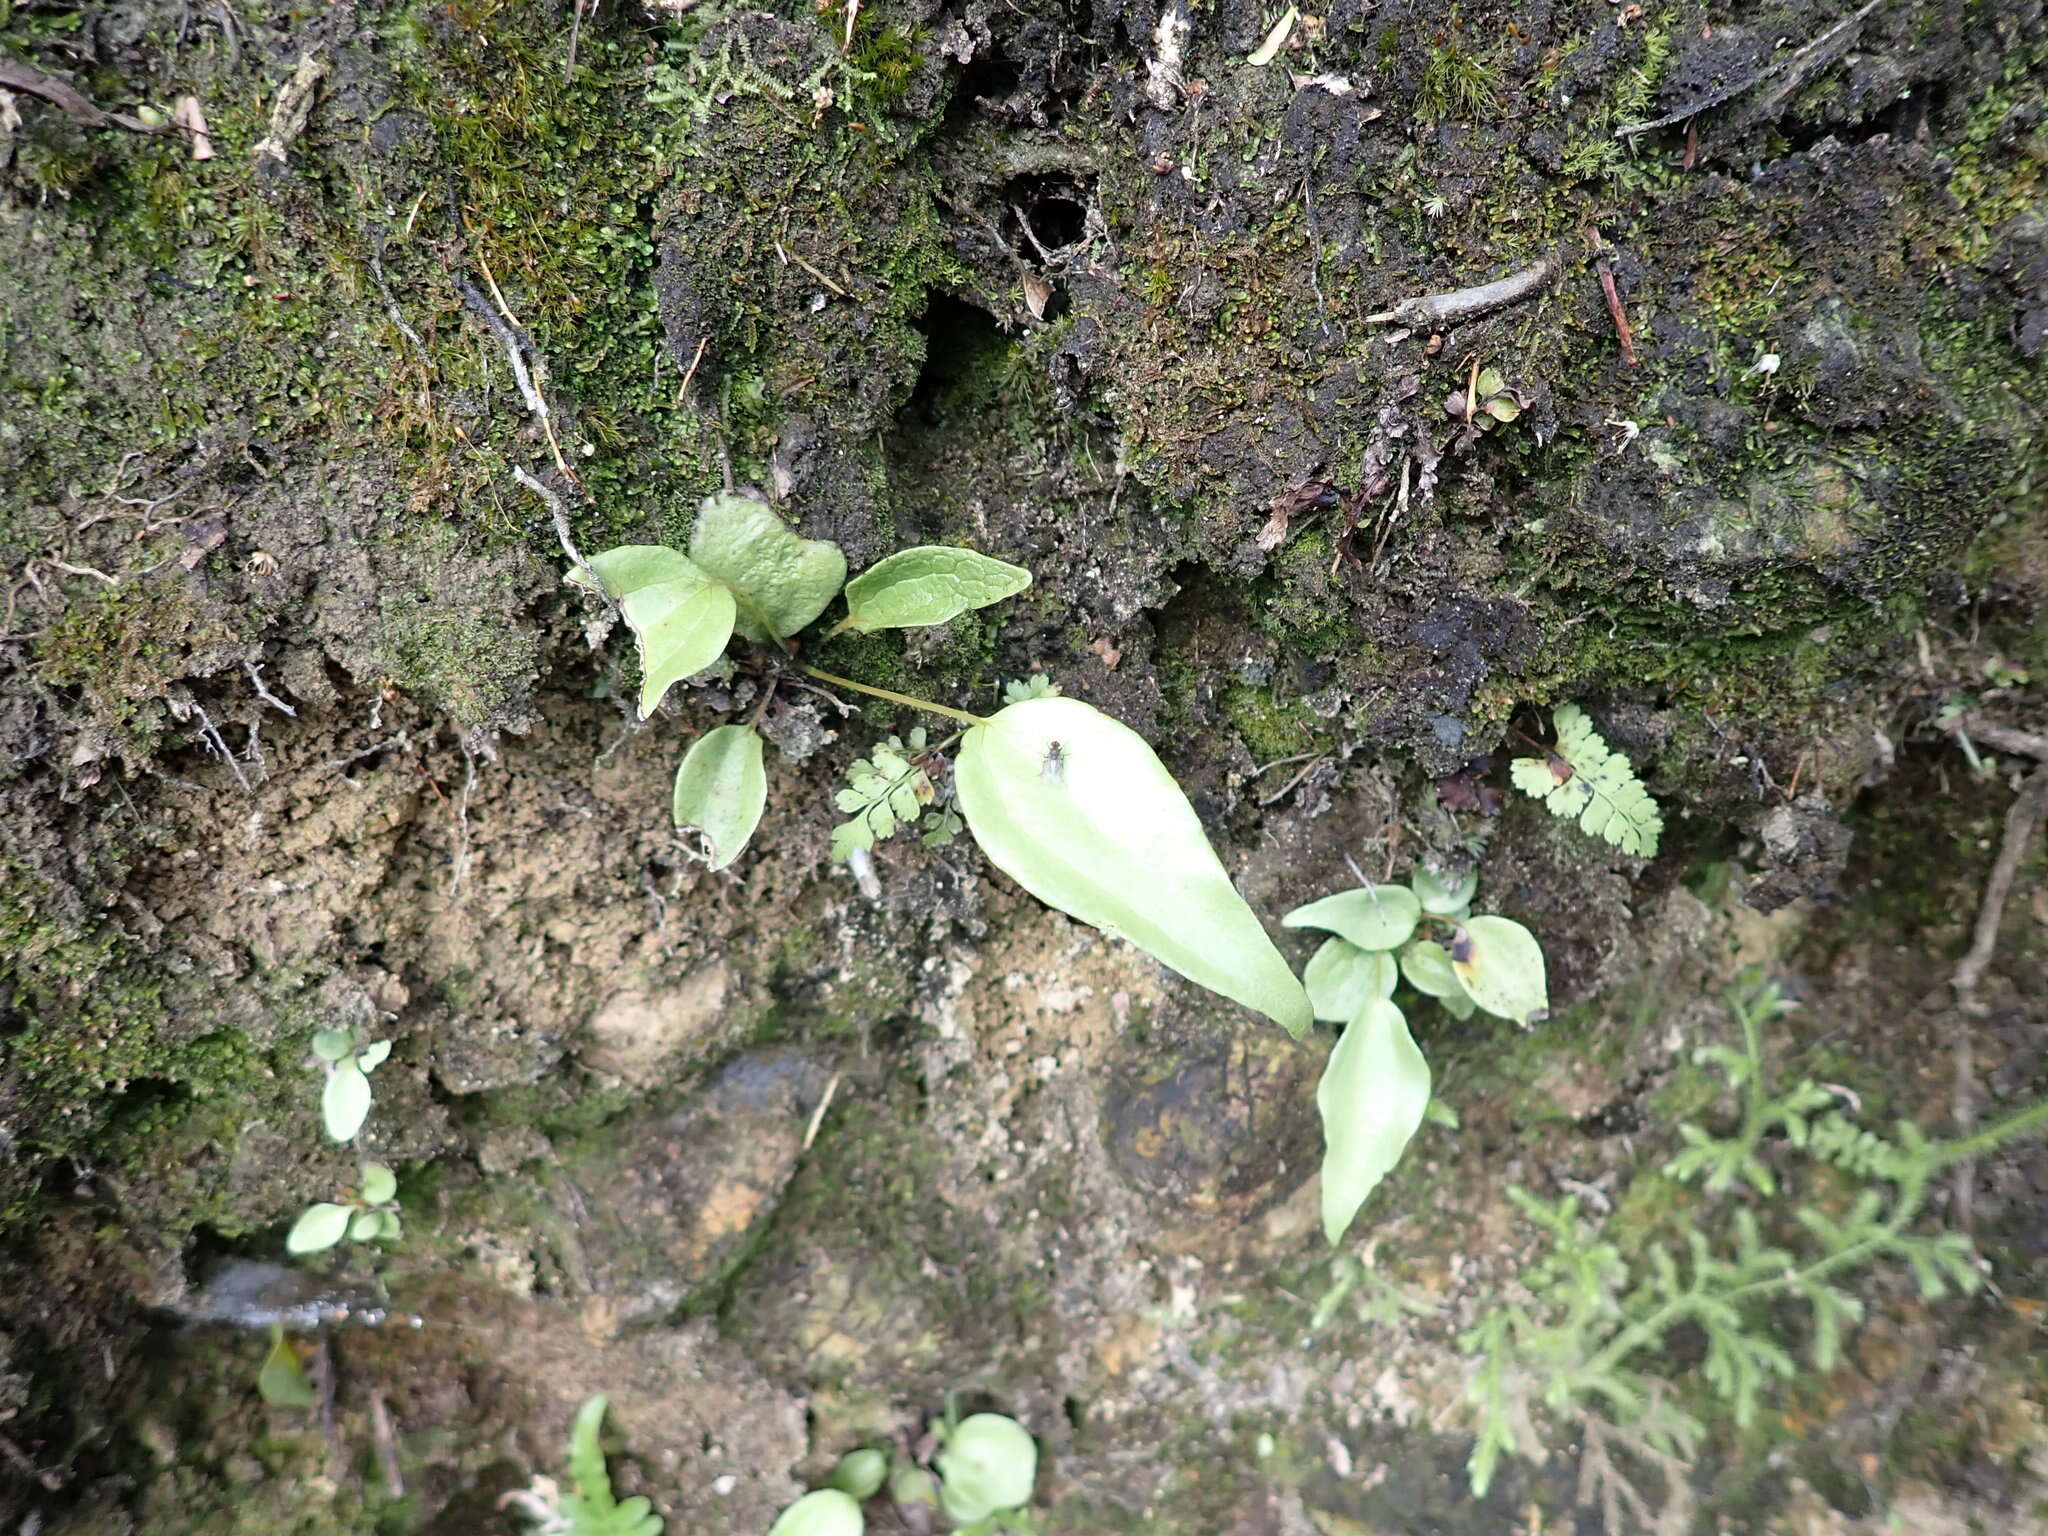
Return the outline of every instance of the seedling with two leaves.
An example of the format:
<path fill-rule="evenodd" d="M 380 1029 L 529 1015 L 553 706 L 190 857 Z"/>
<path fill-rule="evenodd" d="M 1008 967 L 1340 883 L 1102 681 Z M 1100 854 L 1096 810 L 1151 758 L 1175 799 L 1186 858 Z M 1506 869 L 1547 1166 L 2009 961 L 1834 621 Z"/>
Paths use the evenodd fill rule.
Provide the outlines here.
<path fill-rule="evenodd" d="M 929 1469 L 917 1458 L 869 1447 L 842 1456 L 826 1487 L 807 1494 L 785 1509 L 767 1536 L 862 1536 L 868 1526 L 861 1506 L 886 1488 L 896 1518 L 887 1528 L 897 1529 L 907 1516 L 920 1521 L 910 1529 L 929 1528 L 930 1511 L 941 1510 L 963 1536 L 1032 1530 L 1028 1508 L 1036 1484 L 1038 1452 L 1034 1438 L 1015 1419 L 996 1413 L 978 1413 L 961 1420 L 949 1405 L 947 1416 L 931 1428 L 936 1448 Z"/>
<path fill-rule="evenodd" d="M 389 1041 L 359 1042 L 354 1032 L 343 1029 L 321 1029 L 314 1034 L 311 1050 L 324 1066 L 327 1074 L 322 1096 L 322 1119 L 329 1137 L 343 1144 L 355 1139 L 374 1101 L 368 1075 L 386 1060 L 392 1047 Z"/>
<path fill-rule="evenodd" d="M 325 1251 L 345 1241 L 378 1242 L 399 1238 L 402 1231 L 396 1203 L 397 1179 L 391 1168 L 371 1162 L 362 1166 L 359 1188 L 342 1202 L 317 1202 L 308 1207 L 295 1222 L 286 1239 L 286 1250 L 295 1256 Z"/>
<path fill-rule="evenodd" d="M 1431 1072 L 1412 1038 L 1405 1013 L 1391 1000 L 1401 979 L 1461 1019 L 1478 1009 L 1529 1026 L 1548 1015 L 1546 968 L 1540 945 L 1524 926 L 1504 917 L 1469 913 L 1477 875 L 1446 876 L 1419 866 L 1407 886 L 1371 884 L 1323 898 L 1287 913 L 1284 925 L 1332 933 L 1305 968 L 1306 989 L 1316 1018 L 1344 1025 L 1318 1087 L 1317 1102 L 1326 1136 L 1320 1196 L 1325 1237 L 1339 1244 L 1365 1199 L 1396 1164 L 1431 1106 Z"/>

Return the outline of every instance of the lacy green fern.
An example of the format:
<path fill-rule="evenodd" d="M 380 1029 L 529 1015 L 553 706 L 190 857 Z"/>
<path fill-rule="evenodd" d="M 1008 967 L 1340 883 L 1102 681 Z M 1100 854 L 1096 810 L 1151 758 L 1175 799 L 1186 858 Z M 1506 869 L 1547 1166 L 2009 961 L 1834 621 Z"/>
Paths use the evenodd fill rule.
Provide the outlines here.
<path fill-rule="evenodd" d="M 1661 814 L 1627 758 L 1609 747 L 1580 707 L 1568 703 L 1555 709 L 1556 745 L 1542 758 L 1517 758 L 1510 767 L 1514 786 L 1544 803 L 1554 815 L 1577 819 L 1581 828 L 1638 857 L 1655 857 L 1663 828 Z"/>
<path fill-rule="evenodd" d="M 927 732 L 921 726 L 910 730 L 907 742 L 893 734 L 867 757 L 856 761 L 847 769 L 847 787 L 836 792 L 835 804 L 851 818 L 833 830 L 832 857 L 843 861 L 855 851 L 871 849 L 875 843 L 892 837 L 899 829 L 917 822 L 936 798 L 936 785 L 916 756 L 925 752 Z M 946 826 L 942 812 L 934 833 Z M 940 841 L 951 840 L 950 830 Z"/>
<path fill-rule="evenodd" d="M 1539 1412 L 1580 1436 L 1585 1498 L 1610 1510 L 1626 1508 L 1657 1531 L 1689 1529 L 1690 1490 L 1683 1483 L 1704 1425 L 1670 1400 L 1675 1387 L 1653 1370 L 1666 1342 L 1681 1326 L 1697 1333 L 1706 1347 L 1699 1377 L 1739 1429 L 1752 1425 L 1772 1386 L 1799 1373 L 1798 1350 L 1822 1373 L 1840 1362 L 1845 1331 L 1863 1318 L 1863 1303 L 1843 1287 L 1858 1272 L 1888 1259 L 1909 1269 L 1926 1299 L 1977 1289 L 1982 1280 L 1970 1244 L 1960 1234 L 1915 1232 L 1931 1182 L 1942 1169 L 2048 1126 L 2048 1100 L 2037 1102 L 1966 1138 L 1934 1144 L 1907 1122 L 1889 1140 L 1856 1123 L 1839 1105 L 1851 1096 L 1807 1081 L 1780 1092 L 1767 1081 L 1761 1029 L 1791 1006 L 1775 986 L 1751 984 L 1729 995 L 1743 1045 L 1705 1047 L 1698 1059 L 1719 1068 L 1742 1113 L 1725 1136 L 1692 1124 L 1680 1128 L 1686 1145 L 1662 1167 L 1661 1175 L 1720 1196 L 1697 1212 L 1683 1244 L 1653 1243 L 1639 1259 L 1624 1255 L 1571 1197 L 1550 1203 L 1517 1188 L 1509 1197 L 1545 1238 L 1546 1253 L 1519 1277 L 1520 1297 L 1493 1302 L 1459 1343 L 1474 1365 L 1466 1390 L 1477 1424 L 1469 1471 L 1474 1492 L 1484 1495 L 1504 1455 L 1540 1456 Z M 1862 1181 L 1845 1213 L 1822 1207 L 1814 1175 L 1822 1167 L 1821 1183 L 1837 1194 L 1841 1177 Z M 1658 1477 L 1660 1513 L 1630 1477 Z M 1760 1204 L 1796 1199 L 1812 1184 L 1814 1203 Z"/>

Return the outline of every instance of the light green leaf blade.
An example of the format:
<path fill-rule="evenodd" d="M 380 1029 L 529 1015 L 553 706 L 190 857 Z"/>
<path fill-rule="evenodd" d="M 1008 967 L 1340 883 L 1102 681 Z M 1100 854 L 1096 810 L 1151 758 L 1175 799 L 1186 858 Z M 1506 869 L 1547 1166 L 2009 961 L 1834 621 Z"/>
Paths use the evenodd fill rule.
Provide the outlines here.
<path fill-rule="evenodd" d="M 1416 893 L 1404 886 L 1378 885 L 1344 891 L 1294 909 L 1280 920 L 1289 928 L 1314 928 L 1336 933 L 1364 950 L 1393 950 L 1408 940 L 1417 925 L 1421 909 Z"/>
<path fill-rule="evenodd" d="M 402 1227 L 398 1212 L 393 1209 L 387 1208 L 378 1212 L 379 1220 L 378 1239 L 384 1241 L 395 1240 L 401 1235 Z"/>
<path fill-rule="evenodd" d="M 932 626 L 944 623 L 963 612 L 997 603 L 1029 588 L 1032 579 L 1029 571 L 968 549 L 942 546 L 919 546 L 890 555 L 853 579 L 844 589 L 849 609 L 848 627 L 865 633 L 887 628 Z"/>
<path fill-rule="evenodd" d="M 266 1403 L 279 1407 L 312 1407 L 316 1401 L 316 1395 L 296 1351 L 279 1326 L 273 1326 L 271 1348 L 259 1373 L 257 1384 L 259 1394 Z"/>
<path fill-rule="evenodd" d="M 354 1139 L 366 1118 L 372 1103 L 372 1093 L 368 1080 L 352 1058 L 337 1064 L 329 1076 L 322 1093 L 322 1116 L 327 1135 L 336 1142 L 345 1143 Z"/>
<path fill-rule="evenodd" d="M 568 1455 L 570 1474 L 578 1497 L 601 1511 L 610 1511 L 614 1499 L 601 1441 L 602 1426 L 608 1407 L 608 1397 L 597 1393 L 584 1401 L 572 1426 Z"/>
<path fill-rule="evenodd" d="M 1410 875 L 1410 885 L 1425 913 L 1442 916 L 1457 914 L 1467 907 L 1476 893 L 1479 878 L 1475 869 L 1460 876 L 1450 876 L 1422 866 L 1417 866 Z"/>
<path fill-rule="evenodd" d="M 1030 1502 L 1036 1480 L 1037 1448 L 1032 1436 L 1015 1420 L 1002 1414 L 983 1413 L 970 1416 L 951 1431 L 934 1464 L 941 1480 L 941 1506 L 954 1521 L 969 1525 L 997 1512 L 1019 1508 Z"/>
<path fill-rule="evenodd" d="M 373 1240 L 381 1234 L 382 1228 L 381 1213 L 373 1211 L 356 1211 L 348 1223 L 348 1237 L 355 1242 L 365 1242 Z"/>
<path fill-rule="evenodd" d="M 337 1245 L 347 1233 L 352 1215 L 351 1208 L 345 1205 L 321 1202 L 308 1207 L 295 1222 L 286 1237 L 286 1249 L 289 1254 L 300 1255 L 322 1251 Z"/>
<path fill-rule="evenodd" d="M 1249 907 L 1234 889 L 1185 796 L 1147 743 L 1129 728 L 1078 700 L 1048 696 L 1014 704 L 965 734 L 956 762 L 956 798 L 970 830 L 991 861 L 1039 899 L 1085 922 L 1132 941 L 1185 977 L 1274 1019 L 1298 1038 L 1313 1024 L 1307 995 Z M 1045 761 L 1057 742 L 1059 771 L 1048 775 Z"/>
<path fill-rule="evenodd" d="M 864 1522 L 858 1503 L 847 1494 L 836 1489 L 823 1489 L 807 1494 L 785 1509 L 770 1528 L 768 1536 L 863 1536 Z"/>
<path fill-rule="evenodd" d="M 762 738 L 747 725 L 729 724 L 710 730 L 693 743 L 676 772 L 672 811 L 676 826 L 697 828 L 703 835 L 710 854 L 709 868 L 715 871 L 729 866 L 742 852 L 758 826 L 765 807 L 767 791 Z"/>
<path fill-rule="evenodd" d="M 880 1490 L 889 1470 L 889 1457 L 883 1451 L 866 1446 L 842 1457 L 835 1467 L 828 1484 L 858 1501 L 871 1497 Z"/>
<path fill-rule="evenodd" d="M 723 585 L 688 578 L 640 587 L 621 599 L 621 608 L 638 641 L 643 675 L 638 711 L 642 720 L 651 716 L 670 686 L 710 667 L 723 652 L 735 627 L 736 608 L 733 594 Z"/>
<path fill-rule="evenodd" d="M 1661 813 L 1627 757 L 1609 747 L 1580 707 L 1565 703 L 1553 711 L 1558 743 L 1544 758 L 1517 758 L 1510 766 L 1510 779 L 1519 790 L 1543 801 L 1552 814 L 1577 818 L 1582 829 L 1636 856 L 1655 857 L 1664 825 Z"/>
<path fill-rule="evenodd" d="M 846 563 L 838 544 L 801 538 L 761 502 L 737 495 L 721 494 L 706 498 L 701 505 L 688 554 L 705 573 L 745 594 L 783 639 L 794 635 L 818 616 L 846 584 Z M 756 641 L 769 640 L 757 617 L 743 606 L 736 626 L 741 634 Z"/>
<path fill-rule="evenodd" d="M 367 1044 L 356 1056 L 356 1066 L 363 1072 L 367 1074 L 383 1063 L 389 1056 L 393 1045 L 388 1039 Z"/>
<path fill-rule="evenodd" d="M 628 545 L 605 551 L 587 559 L 588 574 L 583 567 L 574 567 L 565 575 L 569 584 L 588 589 L 593 585 L 589 575 L 594 574 L 607 594 L 616 601 L 643 587 L 675 581 L 693 580 L 704 584 L 711 579 L 680 551 L 661 545 Z"/>
<path fill-rule="evenodd" d="M 354 1036 L 350 1031 L 343 1029 L 323 1029 L 315 1032 L 312 1038 L 312 1050 L 320 1060 L 330 1063 L 338 1062 L 350 1053 L 354 1045 Z"/>
<path fill-rule="evenodd" d="M 1546 969 L 1541 947 L 1533 935 L 1520 924 L 1500 916 L 1482 916 L 1469 919 L 1447 950 L 1456 976 L 1471 1001 L 1486 1012 L 1523 1024 L 1532 1024 L 1548 1014 Z"/>
<path fill-rule="evenodd" d="M 1303 979 L 1316 1019 L 1341 1023 L 1357 1015 L 1369 1003 L 1390 997 L 1399 978 L 1394 958 L 1384 951 L 1364 951 L 1345 939 L 1332 937 L 1321 946 L 1305 967 Z"/>
<path fill-rule="evenodd" d="M 1400 951 L 1400 968 L 1403 975 L 1417 991 L 1437 999 L 1465 998 L 1464 989 L 1451 962 L 1450 956 L 1443 946 L 1431 940 L 1415 940 Z"/>
<path fill-rule="evenodd" d="M 370 1205 L 380 1205 L 393 1200 L 397 1191 L 397 1180 L 392 1170 L 387 1166 L 373 1163 L 364 1165 L 361 1170 L 361 1187 L 363 1200 Z"/>
<path fill-rule="evenodd" d="M 1334 1246 L 1341 1240 L 1365 1199 L 1399 1160 L 1430 1102 L 1431 1075 L 1427 1062 L 1411 1038 L 1404 1015 L 1395 1004 L 1383 1000 L 1372 1003 L 1349 1024 L 1332 1053 L 1318 1087 L 1317 1102 L 1326 1138 L 1320 1190 L 1325 1237 Z"/>

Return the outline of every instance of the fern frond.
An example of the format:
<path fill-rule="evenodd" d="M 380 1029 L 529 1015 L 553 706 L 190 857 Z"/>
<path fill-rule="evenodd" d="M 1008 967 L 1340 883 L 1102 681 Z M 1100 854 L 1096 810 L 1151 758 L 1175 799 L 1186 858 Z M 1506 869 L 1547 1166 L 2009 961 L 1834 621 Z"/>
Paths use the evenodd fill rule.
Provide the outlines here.
<path fill-rule="evenodd" d="M 609 1401 L 602 1394 L 589 1398 L 580 1408 L 571 1436 L 568 1459 L 574 1492 L 561 1496 L 558 1519 L 567 1536 L 660 1536 L 664 1522 L 645 1497 L 615 1500 L 600 1439 L 600 1432 Z"/>
<path fill-rule="evenodd" d="M 936 797 L 936 787 L 926 771 L 913 758 L 925 748 L 925 732 L 920 728 L 911 731 L 908 744 L 894 735 L 875 748 L 869 757 L 857 760 L 847 769 L 847 787 L 835 793 L 835 805 L 851 819 L 834 829 L 832 841 L 833 858 L 844 861 L 853 851 L 871 849 L 875 842 L 889 839 L 902 827 L 915 823 Z"/>
<path fill-rule="evenodd" d="M 1563 704 L 1554 713 L 1558 742 L 1545 758 L 1517 758 L 1511 765 L 1511 779 L 1517 788 L 1539 800 L 1555 815 L 1577 819 L 1581 828 L 1638 857 L 1655 857 L 1663 826 L 1661 814 L 1627 758 L 1610 748 L 1578 705 Z"/>

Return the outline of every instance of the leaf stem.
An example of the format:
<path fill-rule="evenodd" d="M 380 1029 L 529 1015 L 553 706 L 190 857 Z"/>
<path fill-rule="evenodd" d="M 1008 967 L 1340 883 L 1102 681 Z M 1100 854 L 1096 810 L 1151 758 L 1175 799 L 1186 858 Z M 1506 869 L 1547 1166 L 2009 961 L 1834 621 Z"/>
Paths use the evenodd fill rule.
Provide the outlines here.
<path fill-rule="evenodd" d="M 2036 1130 L 2048 1121 L 2048 1098 L 2044 1098 L 2013 1113 L 1972 1135 L 1955 1140 L 1938 1143 L 1928 1149 L 1927 1155 L 1937 1167 L 1967 1160 L 1989 1151 L 2007 1141 Z"/>
<path fill-rule="evenodd" d="M 808 676 L 835 686 L 849 689 L 920 710 L 960 720 L 970 725 L 985 725 L 990 723 L 988 718 L 923 699 L 855 681 L 805 664 L 801 669 Z"/>
<path fill-rule="evenodd" d="M 755 622 L 774 644 L 788 654 L 794 656 L 797 651 L 796 643 L 779 633 L 766 613 L 754 599 L 732 583 L 724 583 L 735 599 L 736 605 L 745 611 L 747 616 Z"/>

